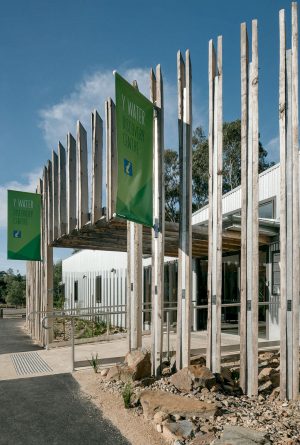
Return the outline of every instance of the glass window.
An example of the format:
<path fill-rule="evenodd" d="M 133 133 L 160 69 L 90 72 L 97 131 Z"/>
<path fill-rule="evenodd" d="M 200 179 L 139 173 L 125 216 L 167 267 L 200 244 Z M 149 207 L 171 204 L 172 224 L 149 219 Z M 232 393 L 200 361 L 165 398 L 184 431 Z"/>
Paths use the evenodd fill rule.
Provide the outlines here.
<path fill-rule="evenodd" d="M 272 263 L 272 294 L 275 295 L 279 295 L 280 291 L 280 269 L 279 265 L 280 261 L 280 252 L 276 251 L 278 252 L 273 252 Z"/>
<path fill-rule="evenodd" d="M 95 284 L 96 290 L 95 288 L 96 303 L 101 303 L 102 301 L 102 277 L 100 276 L 96 276 L 96 280 Z"/>
<path fill-rule="evenodd" d="M 74 284 L 74 302 L 78 302 L 78 281 L 75 281 Z"/>
<path fill-rule="evenodd" d="M 260 218 L 269 219 L 273 219 L 274 217 L 274 203 L 273 201 L 274 200 L 259 204 L 259 216 Z"/>

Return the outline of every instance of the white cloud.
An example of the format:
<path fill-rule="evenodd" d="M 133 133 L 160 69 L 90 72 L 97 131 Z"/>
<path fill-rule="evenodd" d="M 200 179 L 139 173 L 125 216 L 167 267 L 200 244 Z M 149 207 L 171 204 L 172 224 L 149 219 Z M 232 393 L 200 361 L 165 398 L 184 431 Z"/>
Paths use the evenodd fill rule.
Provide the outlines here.
<path fill-rule="evenodd" d="M 38 182 L 38 181 L 41 176 L 41 171 L 36 170 L 23 175 L 24 179 L 23 181 L 11 181 L 7 183 L 0 185 L 0 228 L 5 228 L 7 225 L 7 190 L 11 189 L 12 190 L 18 190 L 26 192 L 35 192 Z"/>
<path fill-rule="evenodd" d="M 279 146 L 279 137 L 277 136 L 273 138 L 266 144 L 266 149 L 268 153 L 268 158 L 270 161 L 279 162 L 280 149 Z"/>
<path fill-rule="evenodd" d="M 49 148 L 56 147 L 59 140 L 63 143 L 66 139 L 66 133 L 71 132 L 75 137 L 76 125 L 76 121 L 80 120 L 90 134 L 90 115 L 93 109 L 97 109 L 103 119 L 104 117 L 104 102 L 109 97 L 114 98 L 114 77 L 112 71 L 105 71 L 99 71 L 90 76 L 85 78 L 74 90 L 70 95 L 64 98 L 58 103 L 51 106 L 40 111 L 41 122 L 40 125 L 44 133 L 44 137 Z M 177 85 L 169 81 L 164 76 L 165 124 L 165 147 L 177 148 Z M 149 97 L 150 85 L 150 69 L 146 68 L 132 68 L 119 73 L 130 82 L 137 80 L 140 91 L 147 97 Z M 193 108 L 195 124 L 204 123 L 200 113 L 195 106 Z"/>

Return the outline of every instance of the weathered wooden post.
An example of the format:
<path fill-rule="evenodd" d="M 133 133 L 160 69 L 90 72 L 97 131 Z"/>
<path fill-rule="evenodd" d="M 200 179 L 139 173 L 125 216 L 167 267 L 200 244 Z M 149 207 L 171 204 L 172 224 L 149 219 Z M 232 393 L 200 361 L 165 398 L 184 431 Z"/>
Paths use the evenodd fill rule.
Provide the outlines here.
<path fill-rule="evenodd" d="M 51 161 L 48 161 L 48 168 L 44 167 L 43 184 L 43 241 L 44 245 L 43 250 L 44 250 L 43 263 L 43 311 L 49 311 L 53 310 L 53 248 L 49 246 L 52 235 L 51 229 L 52 223 L 52 208 L 51 201 L 52 203 L 51 195 L 52 187 L 50 186 L 51 182 L 50 176 L 52 171 Z M 43 344 L 49 345 L 53 338 L 53 331 L 52 322 L 48 320 L 48 325 L 49 329 L 43 335 Z"/>
<path fill-rule="evenodd" d="M 242 214 L 241 241 L 241 287 L 240 340 L 240 384 L 243 391 L 249 395 L 256 395 L 258 390 L 258 280 L 259 258 L 258 233 L 258 166 L 259 144 L 258 111 L 258 55 L 257 32 L 257 20 L 252 20 L 252 61 L 249 65 L 248 54 L 248 40 L 246 24 L 241 24 L 241 147 L 242 204 L 241 209 Z"/>
<path fill-rule="evenodd" d="M 178 293 L 177 326 L 176 365 L 177 369 L 188 366 L 190 361 L 191 314 L 192 286 L 192 230 L 191 226 L 192 212 L 192 80 L 190 54 L 189 49 L 186 52 L 186 62 L 185 64 L 179 50 L 177 57 L 178 93 L 178 123 L 179 145 L 180 181 L 180 215 L 179 238 L 178 263 Z"/>
<path fill-rule="evenodd" d="M 279 124 L 280 146 L 280 173 L 281 177 L 280 188 L 280 289 L 281 296 L 280 315 L 280 398 L 297 399 L 299 392 L 299 162 L 298 139 L 298 23 L 297 2 L 292 2 L 292 47 L 286 51 L 285 11 L 281 10 L 279 14 L 280 40 L 280 66 L 279 89 Z"/>
<path fill-rule="evenodd" d="M 142 263 L 143 243 L 142 245 L 143 225 L 132 222 L 128 222 L 129 226 L 130 237 L 128 245 L 127 256 L 127 260 L 130 267 L 128 267 L 128 273 L 130 273 L 130 278 L 128 282 L 130 283 L 130 305 L 130 321 L 131 319 L 130 333 L 131 337 L 130 344 L 131 349 L 136 349 L 142 347 L 142 301 L 143 297 L 142 280 L 143 267 Z M 138 85 L 136 81 L 133 81 L 133 85 L 138 91 Z"/>
<path fill-rule="evenodd" d="M 58 237 L 58 157 L 55 151 L 53 149 L 52 154 L 52 200 L 53 208 L 52 212 L 53 224 L 52 222 L 53 229 L 52 240 L 50 241 L 56 240 Z"/>
<path fill-rule="evenodd" d="M 153 156 L 153 219 L 152 240 L 152 294 L 151 298 L 152 302 L 151 332 L 152 336 L 152 371 L 154 375 L 158 375 L 161 371 L 162 356 L 163 348 L 163 330 L 164 308 L 164 244 L 165 222 L 164 174 L 164 115 L 163 92 L 163 81 L 160 64 L 156 68 L 156 76 L 152 69 L 150 74 L 151 96 L 151 101 L 155 104 L 154 117 Z"/>
<path fill-rule="evenodd" d="M 76 210 L 77 200 L 77 189 L 76 174 L 77 170 L 76 147 L 76 141 L 74 137 L 69 133 L 67 135 L 67 233 L 69 234 L 76 228 L 77 222 L 77 214 Z"/>
<path fill-rule="evenodd" d="M 77 125 L 77 229 L 81 229 L 89 220 L 88 202 L 88 177 L 87 154 L 87 135 L 86 131 L 80 122 L 78 120 Z"/>
<path fill-rule="evenodd" d="M 65 234 L 66 234 L 67 230 L 67 193 L 66 188 L 67 190 L 66 179 L 66 151 L 62 144 L 59 141 L 58 148 L 58 216 L 58 223 L 57 221 L 58 229 L 58 236 L 60 237 Z"/>
<path fill-rule="evenodd" d="M 114 217 L 116 210 L 117 177 L 117 166 L 116 131 L 116 115 L 115 104 L 110 97 L 105 103 L 106 129 L 106 218 L 108 222 Z"/>
<path fill-rule="evenodd" d="M 207 366 L 214 372 L 220 372 L 221 360 L 221 308 L 222 286 L 222 179 L 223 133 L 222 100 L 222 37 L 218 36 L 217 59 L 216 58 L 213 41 L 209 41 L 209 215 L 208 262 L 208 311 L 207 326 L 208 338 L 206 362 Z"/>
<path fill-rule="evenodd" d="M 92 200 L 91 223 L 95 224 L 97 220 L 99 220 L 102 215 L 102 167 L 103 145 L 103 122 L 101 118 L 96 110 L 92 114 Z"/>

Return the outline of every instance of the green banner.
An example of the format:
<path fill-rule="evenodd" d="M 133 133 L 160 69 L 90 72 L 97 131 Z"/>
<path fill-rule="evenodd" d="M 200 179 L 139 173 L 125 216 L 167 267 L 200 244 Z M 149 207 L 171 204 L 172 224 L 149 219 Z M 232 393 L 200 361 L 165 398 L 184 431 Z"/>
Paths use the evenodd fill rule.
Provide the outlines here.
<path fill-rule="evenodd" d="M 41 256 L 40 252 L 41 248 L 40 222 L 41 206 L 41 195 L 39 194 L 16 191 L 8 190 L 8 201 L 7 205 L 8 211 L 7 255 L 8 259 L 27 260 L 41 260 Z"/>
<path fill-rule="evenodd" d="M 136 89 L 126 81 L 119 75 L 115 72 L 116 100 L 116 130 L 118 165 L 118 175 L 116 209 L 116 213 L 119 217 L 151 227 L 153 226 L 153 195 L 152 186 L 153 164 L 153 104 Z"/>

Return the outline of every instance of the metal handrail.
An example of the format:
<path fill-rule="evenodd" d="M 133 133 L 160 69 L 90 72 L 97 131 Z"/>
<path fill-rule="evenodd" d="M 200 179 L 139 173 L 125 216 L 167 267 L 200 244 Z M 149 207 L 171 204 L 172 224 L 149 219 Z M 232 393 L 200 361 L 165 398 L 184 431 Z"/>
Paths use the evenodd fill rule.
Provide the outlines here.
<path fill-rule="evenodd" d="M 96 309 L 94 310 L 104 309 L 112 307 L 111 305 L 104 305 L 106 306 L 101 306 L 99 309 L 99 306 L 90 307 L 86 307 L 80 308 L 82 307 L 74 308 L 76 307 L 71 308 L 61 309 L 57 309 L 41 311 L 31 311 L 27 316 L 28 321 L 32 321 L 31 317 L 32 315 L 43 314 L 56 314 L 59 316 L 63 316 L 67 315 L 66 312 L 74 312 L 78 313 L 78 312 L 87 310 L 91 310 Z M 116 304 L 115 307 L 126 307 L 126 304 Z"/>
<path fill-rule="evenodd" d="M 78 318 L 78 314 L 72 314 L 66 315 L 67 314 L 63 315 L 64 318 L 71 319 L 71 348 L 72 352 L 71 356 L 72 364 L 72 371 L 76 370 L 75 369 L 75 335 L 74 318 Z M 96 312 L 98 313 L 93 312 L 86 314 L 80 314 L 80 317 L 88 317 L 102 315 L 109 316 L 119 314 L 126 314 L 126 311 L 111 311 L 107 312 L 100 311 L 102 312 Z M 51 313 L 43 317 L 42 321 L 42 325 L 43 329 L 48 330 L 52 328 L 52 327 L 45 324 L 46 320 L 48 321 L 48 319 L 54 319 L 58 317 Z M 109 334 L 109 328 L 108 319 L 107 322 L 107 337 Z M 47 342 L 46 349 L 50 348 L 49 347 L 48 340 L 49 342 L 49 338 L 47 335 Z"/>

